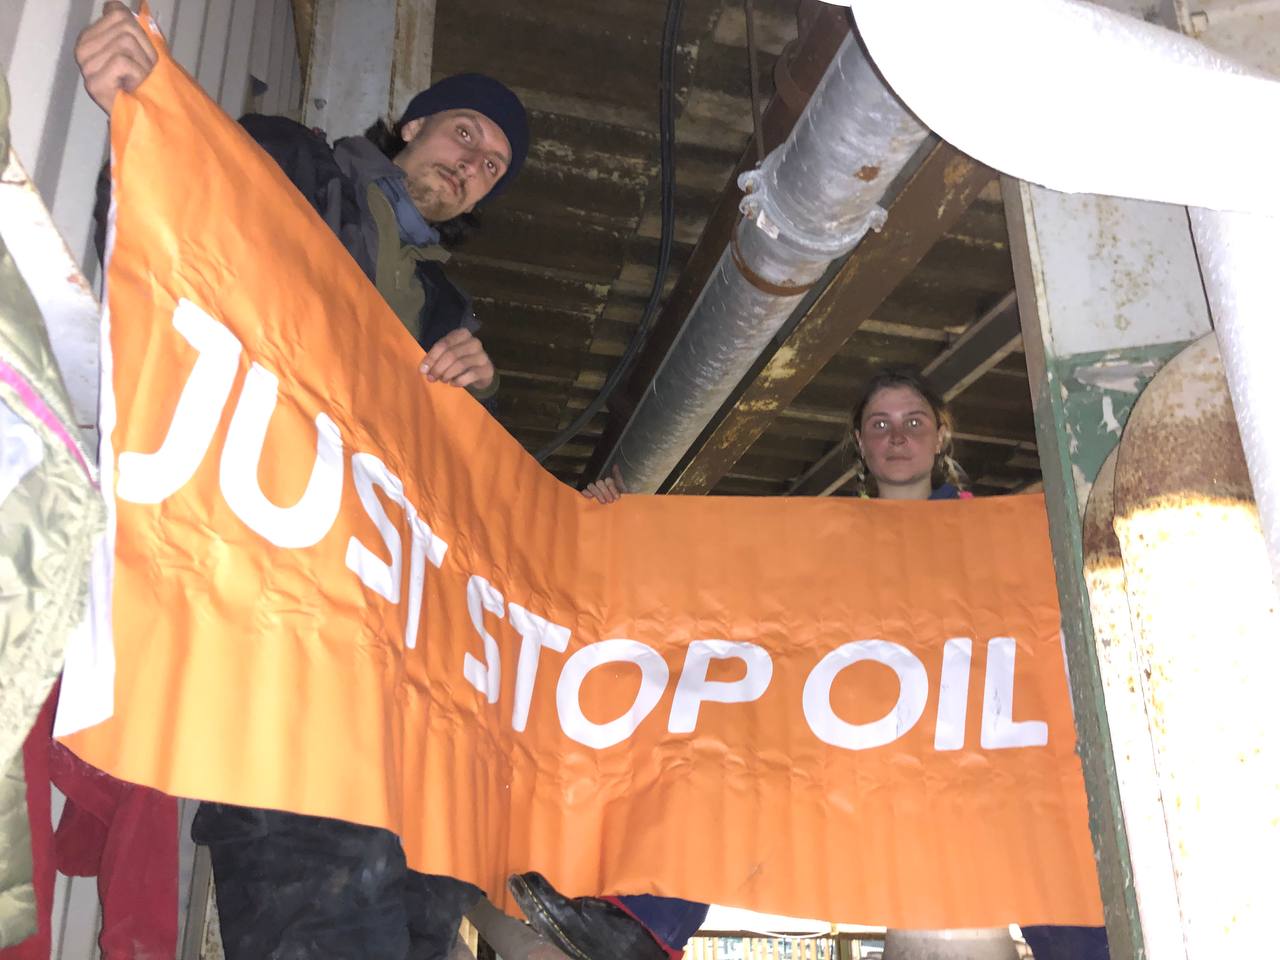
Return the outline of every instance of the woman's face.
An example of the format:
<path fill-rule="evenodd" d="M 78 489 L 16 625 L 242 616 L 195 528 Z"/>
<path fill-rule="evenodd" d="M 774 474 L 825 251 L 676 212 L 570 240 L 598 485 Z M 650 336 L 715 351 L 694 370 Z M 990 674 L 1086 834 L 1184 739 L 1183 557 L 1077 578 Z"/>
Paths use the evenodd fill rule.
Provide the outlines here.
<path fill-rule="evenodd" d="M 944 443 L 937 420 L 927 400 L 911 387 L 899 385 L 882 388 L 872 396 L 866 407 L 855 434 L 866 466 L 881 487 L 917 484 L 930 478 L 934 462 Z"/>

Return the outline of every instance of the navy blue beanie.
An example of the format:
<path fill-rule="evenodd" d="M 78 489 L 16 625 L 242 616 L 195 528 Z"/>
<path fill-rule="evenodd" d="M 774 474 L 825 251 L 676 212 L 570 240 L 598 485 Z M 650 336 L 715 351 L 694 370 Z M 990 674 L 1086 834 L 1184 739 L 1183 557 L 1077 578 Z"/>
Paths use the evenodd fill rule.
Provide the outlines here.
<path fill-rule="evenodd" d="M 408 105 L 401 119 L 401 124 L 449 110 L 473 110 L 494 122 L 505 133 L 511 148 L 511 159 L 507 169 L 487 196 L 494 196 L 502 192 L 518 174 L 526 158 L 529 145 L 529 130 L 526 112 L 519 98 L 501 82 L 482 74 L 467 73 L 446 77 L 415 96 Z"/>

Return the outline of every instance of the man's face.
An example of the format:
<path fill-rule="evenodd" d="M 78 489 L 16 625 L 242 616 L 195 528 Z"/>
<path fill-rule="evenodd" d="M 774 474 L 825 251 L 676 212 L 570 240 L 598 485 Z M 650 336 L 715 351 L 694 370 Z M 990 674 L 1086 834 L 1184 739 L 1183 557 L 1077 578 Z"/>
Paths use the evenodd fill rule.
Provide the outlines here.
<path fill-rule="evenodd" d="M 446 111 L 405 123 L 401 133 L 407 145 L 394 160 L 406 172 L 407 188 L 413 203 L 429 222 L 440 223 L 472 210 L 492 189 L 508 168 L 511 156 L 510 143 L 500 127 L 487 117 L 472 110 L 460 109 Z"/>

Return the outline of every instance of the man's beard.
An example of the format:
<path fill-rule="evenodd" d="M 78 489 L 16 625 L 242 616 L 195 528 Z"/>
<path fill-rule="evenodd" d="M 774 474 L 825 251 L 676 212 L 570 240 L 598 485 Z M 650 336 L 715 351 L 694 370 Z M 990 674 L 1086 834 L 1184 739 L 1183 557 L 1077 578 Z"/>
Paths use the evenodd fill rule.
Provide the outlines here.
<path fill-rule="evenodd" d="M 405 182 L 410 199 L 425 219 L 432 223 L 443 222 L 455 216 L 455 202 L 447 185 L 425 182 L 425 179 L 410 178 Z"/>

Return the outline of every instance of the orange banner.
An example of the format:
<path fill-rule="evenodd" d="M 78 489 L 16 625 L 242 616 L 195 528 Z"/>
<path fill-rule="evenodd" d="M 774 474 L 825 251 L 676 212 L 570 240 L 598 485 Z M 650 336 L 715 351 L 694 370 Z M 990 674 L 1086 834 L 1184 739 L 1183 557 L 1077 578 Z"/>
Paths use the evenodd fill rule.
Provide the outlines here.
<path fill-rule="evenodd" d="M 71 664 L 102 687 L 98 717 L 65 703 L 60 725 L 78 754 L 118 776 L 183 796 L 331 816 L 396 830 L 415 869 L 470 879 L 499 897 L 506 873 L 537 868 L 567 893 L 659 893 L 780 913 L 921 928 L 1102 921 L 1065 675 L 1043 502 L 1032 497 L 930 503 L 630 496 L 611 508 L 589 503 L 546 473 L 463 391 L 426 383 L 415 369 L 422 353 L 326 227 L 267 156 L 165 56 L 137 96 L 121 96 L 112 123 L 115 199 L 106 327 L 103 475 L 115 499 L 113 634 L 99 635 L 94 659 Z"/>

